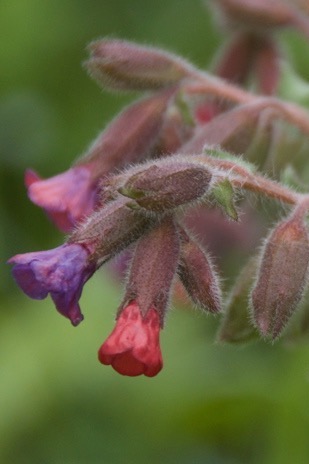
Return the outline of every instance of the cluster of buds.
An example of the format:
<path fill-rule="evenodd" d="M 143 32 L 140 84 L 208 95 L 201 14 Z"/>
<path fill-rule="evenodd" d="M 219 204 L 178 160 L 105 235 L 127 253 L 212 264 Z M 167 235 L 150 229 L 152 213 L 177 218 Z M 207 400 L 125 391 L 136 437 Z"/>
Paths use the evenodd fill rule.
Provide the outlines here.
<path fill-rule="evenodd" d="M 124 296 L 117 313 L 115 328 L 99 349 L 99 360 L 124 375 L 135 376 L 139 375 L 154 376 L 161 370 L 163 364 L 159 340 L 169 306 L 175 281 L 183 287 L 194 305 L 211 314 L 225 313 L 217 338 L 229 342 L 247 341 L 258 334 L 275 340 L 281 334 L 304 296 L 307 285 L 309 261 L 309 238 L 305 221 L 309 208 L 308 195 L 294 192 L 291 188 L 263 176 L 246 158 L 262 167 L 268 165 L 278 120 L 297 127 L 305 138 L 309 135 L 309 120 L 299 108 L 273 98 L 256 96 L 216 77 L 205 74 L 183 59 L 157 49 L 119 40 L 102 39 L 89 45 L 90 58 L 85 64 L 90 74 L 104 88 L 126 91 L 148 91 L 146 95 L 123 110 L 102 132 L 84 155 L 66 172 L 45 180 L 29 169 L 26 173 L 25 182 L 30 200 L 43 209 L 60 230 L 69 234 L 64 244 L 52 250 L 19 254 L 8 260 L 13 266 L 13 276 L 25 294 L 34 299 L 44 299 L 49 293 L 59 312 L 76 326 L 84 319 L 79 304 L 84 284 L 104 264 L 126 249 L 130 258 Z M 274 66 L 276 55 L 269 35 L 260 42 L 262 24 L 268 28 L 297 24 L 298 13 L 284 2 L 247 2 L 220 0 L 221 14 L 232 24 L 250 20 L 216 71 L 218 75 L 239 83 L 247 76 L 248 64 L 254 61 L 260 80 L 260 90 L 265 94 L 275 93 L 279 72 Z M 221 283 L 214 261 L 207 249 L 213 245 L 206 240 L 210 232 L 221 239 L 223 248 L 244 242 L 244 236 L 251 236 L 257 219 L 249 215 L 249 221 L 240 221 L 237 200 L 243 192 L 253 192 L 292 206 L 292 212 L 274 228 L 266 239 L 261 256 L 250 260 L 238 279 L 227 301 L 223 301 Z M 276 175 L 279 179 L 290 165 L 290 160 L 279 159 Z M 196 95 L 209 98 L 202 107 Z M 220 220 L 213 221 L 213 212 L 220 211 Z M 236 53 L 238 61 L 234 62 L 230 57 Z M 235 224 L 239 233 L 233 236 Z M 221 104 L 210 107 L 215 100 Z M 243 209 L 249 207 L 244 200 Z M 198 230 L 200 239 L 194 238 Z"/>

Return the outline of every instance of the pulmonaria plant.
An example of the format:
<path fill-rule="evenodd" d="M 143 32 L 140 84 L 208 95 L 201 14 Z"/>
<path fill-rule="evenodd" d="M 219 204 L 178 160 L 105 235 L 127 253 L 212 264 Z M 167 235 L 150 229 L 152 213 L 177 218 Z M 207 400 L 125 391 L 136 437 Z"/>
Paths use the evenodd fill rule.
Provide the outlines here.
<path fill-rule="evenodd" d="M 84 66 L 104 89 L 147 92 L 144 96 L 124 109 L 100 134 L 83 156 L 65 172 L 44 180 L 32 170 L 26 170 L 25 181 L 30 201 L 43 208 L 59 229 L 70 234 L 64 244 L 52 250 L 18 254 L 9 260 L 15 280 L 25 294 L 34 299 L 42 299 L 50 295 L 58 311 L 76 326 L 83 320 L 79 302 L 84 285 L 101 266 L 126 249 L 130 257 L 123 299 L 117 313 L 115 327 L 99 349 L 99 361 L 128 376 L 145 375 L 151 377 L 159 373 L 163 365 L 159 339 L 173 295 L 174 284 L 183 288 L 193 305 L 212 315 L 223 314 L 217 337 L 219 341 L 237 343 L 262 337 L 273 340 L 288 332 L 287 327 L 301 303 L 306 300 L 309 266 L 309 239 L 307 221 L 309 210 L 309 194 L 290 185 L 309 185 L 303 152 L 295 148 L 289 153 L 288 131 L 297 129 L 302 146 L 309 136 L 309 115 L 301 107 L 275 97 L 284 68 L 280 65 L 277 29 L 293 25 L 308 36 L 309 23 L 291 1 L 219 0 L 215 5 L 229 33 L 228 43 L 216 62 L 213 76 L 200 70 L 182 58 L 158 49 L 116 39 L 101 39 L 89 45 L 90 57 Z M 230 289 L 224 288 L 212 250 L 217 250 L 223 264 L 230 249 L 248 252 L 248 261 L 242 270 L 234 265 L 235 283 Z M 286 215 L 267 233 L 267 220 L 259 206 L 259 196 L 270 199 L 280 208 L 285 205 Z M 302 317 L 304 332 L 308 329 L 309 305 L 304 304 Z M 258 94 L 245 89 L 254 81 Z M 257 243 L 265 234 L 266 238 L 260 252 Z"/>

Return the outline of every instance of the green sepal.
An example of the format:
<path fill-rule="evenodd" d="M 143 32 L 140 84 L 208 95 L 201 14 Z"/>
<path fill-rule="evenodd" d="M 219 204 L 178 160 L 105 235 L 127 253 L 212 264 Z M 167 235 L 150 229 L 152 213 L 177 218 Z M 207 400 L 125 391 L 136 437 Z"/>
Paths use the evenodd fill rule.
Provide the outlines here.
<path fill-rule="evenodd" d="M 280 182 L 289 187 L 292 188 L 296 189 L 298 191 L 304 192 L 308 191 L 308 187 L 306 187 L 299 177 L 296 171 L 292 165 L 291 164 L 287 164 L 280 174 Z"/>
<path fill-rule="evenodd" d="M 248 304 L 248 295 L 251 288 L 256 271 L 257 265 L 257 261 L 256 257 L 252 257 L 247 263 L 237 278 L 235 283 L 227 299 L 224 316 L 216 337 L 217 341 L 222 343 L 239 344 L 255 341 L 259 338 L 257 330 L 253 325 L 250 319 Z"/>
<path fill-rule="evenodd" d="M 184 122 L 189 126 L 192 127 L 196 126 L 188 103 L 185 98 L 185 96 L 183 92 L 178 92 L 175 99 L 175 104 L 178 109 L 180 112 Z"/>
<path fill-rule="evenodd" d="M 117 191 L 122 195 L 133 199 L 137 199 L 141 198 L 145 196 L 145 192 L 141 190 L 135 189 L 130 187 L 126 187 L 124 186 L 117 189 Z"/>
<path fill-rule="evenodd" d="M 218 182 L 213 186 L 211 193 L 215 201 L 221 208 L 226 215 L 233 220 L 238 222 L 238 215 L 237 210 L 234 203 L 234 195 L 235 195 L 233 187 L 230 181 L 226 178 Z"/>

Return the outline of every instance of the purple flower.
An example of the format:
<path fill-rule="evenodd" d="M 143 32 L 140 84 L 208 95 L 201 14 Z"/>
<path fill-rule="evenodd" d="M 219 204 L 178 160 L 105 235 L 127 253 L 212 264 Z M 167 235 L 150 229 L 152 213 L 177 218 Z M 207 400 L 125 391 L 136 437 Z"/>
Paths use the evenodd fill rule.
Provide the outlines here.
<path fill-rule="evenodd" d="M 88 215 L 93 211 L 97 197 L 97 183 L 93 180 L 92 173 L 92 167 L 89 163 L 88 165 L 76 166 L 63 173 L 47 179 L 41 179 L 33 170 L 27 170 L 25 174 L 25 184 L 28 190 L 28 195 L 32 202 L 45 209 L 48 215 L 60 230 L 64 232 L 70 232 L 75 225 L 84 217 Z"/>
<path fill-rule="evenodd" d="M 17 283 L 26 295 L 34 299 L 44 299 L 49 293 L 54 302 L 57 309 L 61 314 L 70 319 L 73 325 L 77 326 L 83 319 L 78 302 L 81 295 L 83 286 L 87 280 L 91 277 L 95 270 L 95 263 L 88 263 L 89 250 L 85 247 L 79 244 L 65 244 L 52 250 L 19 254 L 11 258 L 8 262 L 15 265 L 12 271 L 14 277 Z"/>

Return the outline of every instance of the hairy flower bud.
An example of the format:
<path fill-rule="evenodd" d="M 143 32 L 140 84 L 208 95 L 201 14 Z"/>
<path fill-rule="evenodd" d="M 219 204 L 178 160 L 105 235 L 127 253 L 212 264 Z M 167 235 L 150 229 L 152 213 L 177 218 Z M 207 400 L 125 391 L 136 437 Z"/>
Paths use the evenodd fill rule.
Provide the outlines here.
<path fill-rule="evenodd" d="M 216 66 L 215 71 L 216 75 L 239 84 L 244 84 L 251 72 L 256 79 L 257 86 L 260 93 L 270 95 L 275 93 L 279 81 L 280 71 L 280 66 L 279 51 L 274 40 L 271 35 L 262 36 L 247 29 L 232 36 L 225 47 L 219 61 Z"/>
<path fill-rule="evenodd" d="M 133 199 L 137 205 L 148 210 L 156 212 L 162 212 L 182 206 L 200 199 L 207 194 L 212 176 L 209 169 L 205 168 L 201 163 L 191 162 L 183 158 L 175 156 L 176 157 L 151 162 L 143 168 L 139 169 L 136 173 L 129 177 L 122 187 L 118 190 L 121 194 Z"/>
<path fill-rule="evenodd" d="M 251 145 L 253 136 L 254 136 L 261 111 L 261 109 L 255 102 L 238 106 L 217 116 L 204 126 L 197 127 L 194 136 L 185 144 L 181 148 L 181 153 L 201 153 L 205 144 L 214 146 L 218 145 L 222 148 L 228 151 L 236 154 L 245 153 L 249 146 Z"/>
<path fill-rule="evenodd" d="M 272 232 L 266 241 L 262 256 L 258 277 L 251 296 L 253 315 L 254 321 L 257 327 L 264 336 L 268 336 L 275 338 L 280 335 L 296 308 L 302 297 L 307 282 L 307 278 L 309 259 L 309 243 L 308 232 L 304 222 L 303 212 L 301 215 L 297 209 L 292 216 L 278 224 Z"/>
<path fill-rule="evenodd" d="M 267 95 L 274 95 L 276 92 L 279 84 L 281 71 L 281 63 L 279 50 L 276 45 L 275 41 L 266 38 L 266 39 L 260 41 L 257 48 L 258 48 L 257 54 L 255 62 L 255 70 L 256 78 L 260 93 Z"/>
<path fill-rule="evenodd" d="M 130 164 L 141 160 L 147 158 L 158 139 L 165 121 L 165 114 L 174 95 L 175 91 L 172 89 L 165 89 L 148 97 L 138 100 L 126 107 L 123 111 L 119 113 L 97 138 L 90 147 L 87 152 L 76 164 L 78 165 L 87 162 L 96 162 L 96 170 L 92 176 L 100 177 Z"/>
<path fill-rule="evenodd" d="M 110 365 L 122 375 L 135 376 L 143 374 L 152 377 L 160 371 L 163 365 L 159 342 L 159 332 L 163 324 L 171 287 L 178 263 L 179 251 L 179 241 L 177 231 L 172 218 L 165 218 L 159 225 L 147 233 L 137 242 L 129 273 L 124 299 L 118 311 L 116 326 L 111 334 L 101 347 L 99 351 L 99 359 L 102 364 Z"/>
<path fill-rule="evenodd" d="M 138 45 L 132 42 L 114 39 L 103 39 L 90 43 L 89 48 L 91 54 L 90 58 L 85 64 L 91 76 L 101 85 L 105 88 L 116 90 L 153 90 L 172 85 L 189 76 L 194 72 L 193 66 L 184 60 L 170 53 L 151 47 Z"/>
<path fill-rule="evenodd" d="M 172 219 L 167 217 L 158 225 L 147 233 L 143 235 L 137 243 L 129 271 L 129 275 L 126 287 L 126 292 L 119 313 L 134 299 L 144 316 L 150 308 L 153 308 L 159 313 L 162 326 L 168 303 L 171 288 L 178 264 L 179 254 L 179 240 L 176 228 Z"/>
<path fill-rule="evenodd" d="M 243 84 L 247 78 L 250 68 L 253 50 L 255 43 L 253 35 L 247 32 L 242 31 L 242 32 L 234 34 L 223 47 L 223 49 L 219 55 L 215 64 L 215 74 L 226 80 L 239 84 Z"/>
<path fill-rule="evenodd" d="M 205 251 L 182 230 L 181 233 L 181 249 L 180 260 L 177 272 L 188 294 L 196 305 L 201 308 L 212 313 L 217 313 L 221 311 L 222 307 L 222 299 L 219 279 L 212 262 L 210 258 Z"/>
<path fill-rule="evenodd" d="M 147 229 L 155 224 L 154 219 L 146 217 L 138 212 L 134 211 L 127 206 L 128 200 L 122 197 L 110 202 L 105 206 L 96 211 L 72 233 L 69 239 L 69 243 L 92 244 L 93 251 L 90 258 L 92 260 L 102 264 L 114 256 L 140 237 Z"/>
<path fill-rule="evenodd" d="M 158 156 L 164 156 L 172 154 L 177 152 L 180 147 L 188 140 L 189 140 L 193 133 L 193 126 L 186 121 L 183 114 L 178 105 L 173 104 L 169 106 L 168 111 L 166 112 L 164 124 L 161 132 L 159 138 L 158 143 L 156 148 Z"/>

